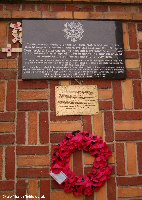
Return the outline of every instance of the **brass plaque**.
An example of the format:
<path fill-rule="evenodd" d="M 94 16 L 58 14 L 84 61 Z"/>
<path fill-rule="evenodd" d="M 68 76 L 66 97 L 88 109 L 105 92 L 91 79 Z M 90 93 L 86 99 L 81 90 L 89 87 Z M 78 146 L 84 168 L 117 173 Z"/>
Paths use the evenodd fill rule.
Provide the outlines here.
<path fill-rule="evenodd" d="M 97 86 L 95 85 L 88 85 L 90 86 L 82 85 L 72 85 L 70 86 L 56 86 L 55 90 L 56 106 L 56 114 L 57 116 L 70 115 L 93 115 L 98 113 L 99 112 L 98 99 L 98 93 Z"/>

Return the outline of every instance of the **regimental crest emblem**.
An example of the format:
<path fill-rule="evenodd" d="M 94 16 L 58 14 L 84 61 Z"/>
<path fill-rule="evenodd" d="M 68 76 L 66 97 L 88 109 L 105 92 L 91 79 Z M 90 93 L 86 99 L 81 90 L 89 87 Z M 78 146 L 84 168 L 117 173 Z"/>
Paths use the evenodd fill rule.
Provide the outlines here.
<path fill-rule="evenodd" d="M 79 22 L 68 22 L 64 24 L 64 28 L 65 27 L 63 31 L 64 31 L 65 35 L 64 36 L 65 38 L 72 41 L 73 42 L 75 42 L 82 39 L 84 30 L 83 27 L 83 25 Z"/>

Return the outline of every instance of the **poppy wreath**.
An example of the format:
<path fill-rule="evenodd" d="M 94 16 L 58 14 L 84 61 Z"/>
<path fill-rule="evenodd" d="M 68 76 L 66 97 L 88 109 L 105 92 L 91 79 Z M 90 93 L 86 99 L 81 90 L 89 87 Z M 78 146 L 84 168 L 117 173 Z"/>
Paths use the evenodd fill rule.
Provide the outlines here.
<path fill-rule="evenodd" d="M 58 144 L 58 145 L 54 147 L 52 156 L 52 160 L 51 171 L 56 174 L 58 174 L 62 171 L 67 177 L 67 179 L 62 183 L 64 187 L 64 191 L 67 192 L 73 192 L 74 195 L 81 195 L 81 194 L 89 196 L 93 194 L 95 192 L 93 191 L 98 191 L 105 183 L 106 181 L 110 179 L 110 176 L 112 172 L 112 166 L 108 166 L 108 160 L 112 153 L 109 149 L 107 145 L 103 140 L 101 137 L 95 136 L 91 133 L 87 132 L 74 131 L 74 132 L 66 134 L 65 139 Z M 76 174 L 71 170 L 69 165 L 70 159 L 71 154 L 75 152 L 77 150 L 83 150 L 90 153 L 91 155 L 95 157 L 95 160 L 93 164 L 92 171 L 92 172 L 84 176 L 76 176 Z"/>

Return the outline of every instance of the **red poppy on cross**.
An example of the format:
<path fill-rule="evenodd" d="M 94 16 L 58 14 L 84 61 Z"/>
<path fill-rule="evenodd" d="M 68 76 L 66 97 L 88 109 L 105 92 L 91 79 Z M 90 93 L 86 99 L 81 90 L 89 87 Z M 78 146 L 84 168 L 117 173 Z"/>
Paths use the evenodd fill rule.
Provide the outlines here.
<path fill-rule="evenodd" d="M 11 48 L 11 44 L 7 44 L 7 47 L 6 48 L 2 48 L 2 52 L 6 52 L 7 53 L 7 57 L 10 57 L 12 52 L 22 52 L 22 48 Z"/>

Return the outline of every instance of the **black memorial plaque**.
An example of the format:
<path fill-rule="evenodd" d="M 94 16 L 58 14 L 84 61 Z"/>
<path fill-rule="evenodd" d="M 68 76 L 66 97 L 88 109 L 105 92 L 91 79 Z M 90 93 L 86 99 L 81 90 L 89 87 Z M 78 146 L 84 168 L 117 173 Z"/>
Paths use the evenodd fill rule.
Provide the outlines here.
<path fill-rule="evenodd" d="M 105 79 L 125 79 L 126 74 L 125 67 L 124 55 L 123 38 L 122 23 L 114 21 L 69 20 L 23 20 L 22 26 L 23 28 L 23 40 L 22 63 L 22 79 L 67 79 L 82 78 Z"/>

